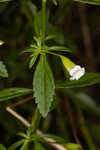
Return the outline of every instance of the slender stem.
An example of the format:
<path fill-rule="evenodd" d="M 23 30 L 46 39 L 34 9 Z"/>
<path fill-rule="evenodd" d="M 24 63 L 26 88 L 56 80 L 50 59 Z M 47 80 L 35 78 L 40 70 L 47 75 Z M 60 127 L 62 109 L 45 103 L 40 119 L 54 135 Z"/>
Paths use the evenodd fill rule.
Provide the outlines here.
<path fill-rule="evenodd" d="M 41 116 L 37 108 L 36 109 L 32 117 L 32 124 L 33 132 L 35 132 L 36 131 L 38 127 L 40 122 Z"/>
<path fill-rule="evenodd" d="M 44 47 L 45 43 L 45 34 L 46 30 L 45 32 L 46 28 L 46 0 L 42 0 L 42 44 Z"/>
<path fill-rule="evenodd" d="M 96 150 L 95 146 L 91 137 L 91 135 L 90 135 L 85 123 L 85 120 L 81 110 L 80 109 L 80 108 L 77 104 L 77 108 L 79 117 L 80 126 L 83 133 L 86 141 L 88 144 L 89 150 Z"/>

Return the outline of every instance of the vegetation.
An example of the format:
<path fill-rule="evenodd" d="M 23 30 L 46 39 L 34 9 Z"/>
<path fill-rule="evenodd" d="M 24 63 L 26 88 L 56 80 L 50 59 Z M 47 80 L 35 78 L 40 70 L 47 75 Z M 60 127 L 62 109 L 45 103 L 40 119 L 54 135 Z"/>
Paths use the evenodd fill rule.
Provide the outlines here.
<path fill-rule="evenodd" d="M 99 88 L 100 79 L 99 68 L 99 61 L 100 57 L 99 50 L 99 16 L 100 0 L 37 0 L 0 0 L 0 57 L 0 114 L 0 150 L 51 150 L 55 149 L 60 150 L 99 150 L 100 136 L 100 125 Z"/>

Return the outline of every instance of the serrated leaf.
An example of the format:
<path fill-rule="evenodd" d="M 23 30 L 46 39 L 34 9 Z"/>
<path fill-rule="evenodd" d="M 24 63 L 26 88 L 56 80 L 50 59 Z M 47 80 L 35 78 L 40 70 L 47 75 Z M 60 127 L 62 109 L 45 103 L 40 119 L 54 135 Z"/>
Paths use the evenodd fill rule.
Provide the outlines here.
<path fill-rule="evenodd" d="M 80 145 L 72 143 L 69 143 L 64 146 L 69 150 L 80 150 L 81 146 L 80 148 Z"/>
<path fill-rule="evenodd" d="M 34 150 L 46 150 L 40 143 L 36 142 L 34 144 Z"/>
<path fill-rule="evenodd" d="M 1 60 L 0 62 L 0 77 L 8 77 L 8 74 L 5 66 Z"/>
<path fill-rule="evenodd" d="M 69 81 L 71 80 L 65 81 L 58 81 L 56 84 L 56 88 L 69 88 L 84 87 L 88 86 L 98 83 L 100 83 L 100 74 L 98 73 L 85 73 L 85 75 L 78 80 Z"/>
<path fill-rule="evenodd" d="M 59 51 L 68 52 L 72 52 L 69 48 L 62 46 L 51 46 L 53 47 L 49 47 L 48 50 L 55 51 Z"/>
<path fill-rule="evenodd" d="M 21 141 L 18 141 L 11 145 L 8 149 L 9 150 L 14 150 L 18 147 L 24 143 L 24 140 L 19 140 Z"/>
<path fill-rule="evenodd" d="M 0 150 L 6 150 L 6 149 L 1 143 L 0 146 Z"/>
<path fill-rule="evenodd" d="M 100 5 L 100 0 L 75 0 L 73 1 L 84 3 L 95 5 Z"/>
<path fill-rule="evenodd" d="M 32 93 L 32 89 L 22 88 L 7 88 L 9 89 L 5 89 L 1 91 L 0 92 L 0 101 L 4 101 L 14 98 L 25 95 Z"/>
<path fill-rule="evenodd" d="M 33 55 L 29 63 L 29 69 L 31 69 L 34 64 L 35 63 L 37 58 L 38 58 L 38 55 L 34 55 L 34 57 Z"/>
<path fill-rule="evenodd" d="M 41 55 L 40 58 L 40 60 L 35 71 L 33 82 L 33 89 L 36 102 L 38 106 L 38 108 L 43 117 L 47 117 L 46 116 L 48 113 L 50 109 L 51 104 L 53 100 L 54 92 L 55 88 L 54 79 L 52 73 L 52 72 L 47 61 L 46 55 Z"/>

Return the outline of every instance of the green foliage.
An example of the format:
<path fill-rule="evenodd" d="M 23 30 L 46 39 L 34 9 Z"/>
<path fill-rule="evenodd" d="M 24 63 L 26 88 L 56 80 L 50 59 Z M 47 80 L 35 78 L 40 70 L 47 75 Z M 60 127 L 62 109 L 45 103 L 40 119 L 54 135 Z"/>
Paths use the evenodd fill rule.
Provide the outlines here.
<path fill-rule="evenodd" d="M 100 74 L 98 73 L 85 73 L 85 75 L 78 80 L 68 81 L 58 81 L 56 85 L 56 88 L 69 88 L 84 87 L 89 86 L 100 82 Z"/>
<path fill-rule="evenodd" d="M 8 149 L 9 150 L 14 150 L 18 147 L 22 145 L 24 142 L 24 140 L 19 140 L 21 141 L 18 141 L 11 145 Z"/>
<path fill-rule="evenodd" d="M 69 150 L 80 150 L 81 149 L 80 145 L 72 143 L 69 143 L 64 146 Z"/>
<path fill-rule="evenodd" d="M 45 55 L 41 55 L 40 58 L 40 60 L 37 67 L 35 71 L 35 73 L 33 81 L 33 85 L 34 97 L 36 98 L 36 102 L 38 105 L 38 110 L 39 108 L 41 115 L 42 113 L 42 117 L 43 115 L 45 118 L 48 113 L 50 109 L 51 104 L 53 100 L 54 92 L 55 88 L 53 76 L 51 70 L 47 61 L 47 59 Z"/>
<path fill-rule="evenodd" d="M 9 146 L 9 139 L 14 137 L 13 133 L 18 132 L 21 128 L 23 131 L 18 134 L 22 138 L 20 141 L 16 142 L 9 147 L 8 150 L 18 150 L 16 149 L 25 150 L 31 149 L 38 150 L 50 150 L 53 148 L 47 144 L 49 144 L 46 139 L 51 139 L 53 146 L 59 144 L 69 150 L 80 150 L 80 145 L 69 142 L 73 140 L 73 136 L 75 136 L 75 141 L 79 138 L 80 143 L 83 143 L 83 149 L 95 150 L 99 147 L 94 145 L 96 139 L 99 143 L 99 135 L 100 128 L 96 124 L 95 117 L 100 117 L 100 108 L 97 104 L 96 99 L 99 95 L 92 86 L 93 93 L 84 88 L 94 84 L 100 83 L 100 73 L 87 73 L 78 80 L 69 81 L 70 69 L 73 69 L 76 64 L 72 62 L 71 58 L 75 51 L 72 49 L 76 49 L 79 60 L 77 58 L 75 63 L 86 62 L 85 58 L 91 62 L 89 66 L 86 64 L 88 71 L 88 67 L 94 69 L 91 64 L 93 63 L 97 72 L 98 72 L 99 64 L 100 58 L 98 50 L 92 54 L 92 49 L 90 52 L 82 51 L 78 52 L 78 47 L 84 48 L 81 39 L 80 24 L 79 11 L 76 12 L 77 7 L 73 2 L 78 2 L 97 5 L 100 5 L 100 0 L 54 0 L 50 1 L 44 0 L 39 1 L 35 0 L 12 0 L 11 3 L 1 3 L 0 8 L 0 35 L 7 43 L 3 45 L 4 42 L 0 40 L 1 49 L 0 54 L 1 58 L 3 56 L 9 72 L 9 78 L 7 80 L 0 78 L 0 102 L 5 101 L 5 104 L 1 103 L 0 116 L 0 126 L 2 130 L 0 132 L 3 142 L 3 137 L 8 141 Z M 11 101 L 6 101 L 15 98 L 25 96 L 33 93 L 33 96 L 37 105 L 32 101 L 18 110 L 25 120 L 32 120 L 30 126 L 26 132 L 23 127 L 20 128 L 20 122 L 18 125 L 13 118 L 8 119 L 4 107 L 11 104 Z M 97 30 L 100 25 L 99 20 L 95 18 L 98 14 L 96 5 L 95 8 L 91 7 L 87 7 L 87 12 L 82 14 L 83 15 L 82 30 L 84 25 L 93 25 L 96 29 L 95 31 L 89 26 L 90 31 L 94 39 L 97 34 Z M 8 77 L 8 74 L 5 66 L 0 60 L 0 77 Z M 37 128 L 53 134 L 45 134 L 40 132 L 41 134 L 37 136 Z M 60 60 L 64 58 L 67 59 L 65 69 L 62 65 L 65 61 Z M 65 77 L 63 70 L 69 73 L 66 81 Z M 26 58 L 29 58 L 29 69 L 26 68 L 27 64 Z M 7 150 L 4 146 L 0 144 L 0 150 Z M 90 16 L 94 15 L 95 19 L 90 22 Z M 96 42 L 95 41 L 90 46 L 95 48 Z M 88 121 L 84 121 L 93 118 L 92 124 Z M 0 2 L 7 2 L 11 0 L 0 0 Z M 88 16 L 88 23 L 83 20 Z M 33 82 L 31 85 L 31 74 L 33 76 Z M 87 116 L 84 119 L 83 109 Z M 98 63 L 94 61 L 96 55 Z M 48 118 L 44 119 L 40 120 L 42 116 Z M 22 54 L 26 53 L 23 57 L 17 53 Z M 56 87 L 55 86 L 53 73 L 55 77 Z M 14 121 L 16 125 L 11 128 Z M 20 53 L 18 50 L 19 48 L 23 50 Z M 25 71 L 24 75 L 22 77 L 22 71 Z M 32 111 L 34 111 L 32 118 L 31 115 Z M 83 32 L 88 34 L 87 30 Z M 13 86 L 17 87 L 18 84 L 18 88 L 13 88 Z M 48 60 L 51 62 L 49 66 Z M 32 74 L 29 72 L 31 68 Z M 20 88 L 24 86 L 28 88 Z M 7 89 L 4 87 L 12 87 Z M 82 56 L 83 54 L 82 61 L 80 61 Z M 94 140 L 93 142 L 92 139 L 91 134 Z M 51 110 L 52 112 L 47 115 Z M 76 43 L 75 47 L 73 43 Z M 24 50 L 23 47 L 27 47 Z M 97 134 L 98 138 L 95 138 Z M 31 87 L 33 83 L 33 88 Z M 42 5 L 39 3 L 42 2 Z M 94 94 L 94 97 L 91 95 Z M 96 10 L 94 14 L 94 10 Z"/>
<path fill-rule="evenodd" d="M 8 77 L 8 74 L 5 66 L 1 60 L 0 62 L 0 77 Z"/>
<path fill-rule="evenodd" d="M 0 146 L 0 150 L 6 150 L 6 149 L 1 143 Z"/>
<path fill-rule="evenodd" d="M 58 51 L 67 52 L 72 52 L 70 49 L 63 46 L 52 46 L 48 48 L 48 50 L 55 51 L 60 52 Z"/>
<path fill-rule="evenodd" d="M 28 150 L 28 142 L 26 140 L 20 149 L 21 150 Z"/>
<path fill-rule="evenodd" d="M 58 136 L 50 134 L 43 134 L 42 137 L 45 138 L 50 138 L 54 140 L 55 142 L 56 143 L 63 144 L 67 142 L 62 138 Z"/>
<path fill-rule="evenodd" d="M 36 142 L 35 143 L 34 150 L 46 150 L 40 143 Z"/>
<path fill-rule="evenodd" d="M 5 89 L 1 91 L 0 92 L 0 101 L 4 101 L 15 98 L 17 97 L 26 95 L 32 93 L 32 90 L 31 89 L 23 88 L 7 88 L 9 89 Z"/>
<path fill-rule="evenodd" d="M 4 43 L 4 41 L 0 40 L 0 45 L 3 45 Z"/>
<path fill-rule="evenodd" d="M 100 5 L 100 1 L 98 0 L 75 0 L 73 1 L 84 3 L 96 5 Z"/>
<path fill-rule="evenodd" d="M 29 64 L 29 68 L 31 69 L 35 62 L 38 56 L 38 55 L 34 56 L 33 56 L 30 61 Z"/>
<path fill-rule="evenodd" d="M 3 2 L 8 2 L 12 0 L 0 0 L 1 4 Z"/>
<path fill-rule="evenodd" d="M 52 0 L 55 6 L 56 5 L 57 7 L 57 1 L 56 0 Z"/>

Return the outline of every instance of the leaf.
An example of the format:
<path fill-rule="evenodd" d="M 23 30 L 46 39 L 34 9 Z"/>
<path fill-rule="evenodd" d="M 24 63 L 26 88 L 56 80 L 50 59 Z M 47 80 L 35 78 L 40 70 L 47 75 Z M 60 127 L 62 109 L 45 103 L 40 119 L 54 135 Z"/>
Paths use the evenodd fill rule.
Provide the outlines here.
<path fill-rule="evenodd" d="M 56 0 L 52 0 L 55 6 L 56 5 L 57 7 L 57 1 Z"/>
<path fill-rule="evenodd" d="M 5 66 L 1 60 L 0 62 L 0 77 L 8 77 L 8 74 Z"/>
<path fill-rule="evenodd" d="M 38 106 L 38 108 L 43 117 L 47 117 L 46 116 L 48 113 L 50 109 L 51 104 L 53 100 L 53 98 L 55 91 L 54 92 L 55 88 L 54 79 L 52 73 L 52 72 L 47 61 L 46 56 L 47 55 L 41 55 L 40 58 L 40 60 L 35 71 L 33 82 L 33 89 L 36 102 Z"/>
<path fill-rule="evenodd" d="M 49 47 L 48 50 L 55 51 L 59 51 L 68 52 L 72 52 L 69 48 L 62 46 L 51 46 L 53 47 Z"/>
<path fill-rule="evenodd" d="M 12 0 L 10 0 L 0 0 L 0 2 L 8 2 Z"/>
<path fill-rule="evenodd" d="M 0 41 L 0 45 L 3 45 L 5 42 L 1 40 Z"/>
<path fill-rule="evenodd" d="M 22 88 L 7 88 L 9 89 L 5 89 L 1 91 L 0 92 L 0 101 L 4 101 L 14 98 L 25 95 L 32 93 L 32 89 Z"/>
<path fill-rule="evenodd" d="M 24 143 L 24 140 L 19 140 L 21 141 L 18 141 L 11 145 L 8 149 L 9 150 L 14 150 L 22 144 Z"/>
<path fill-rule="evenodd" d="M 1 143 L 0 146 L 0 150 L 6 150 L 6 149 Z"/>
<path fill-rule="evenodd" d="M 74 103 L 78 103 L 83 110 L 84 108 L 84 110 L 89 112 L 90 114 L 90 112 L 98 116 L 100 116 L 100 108 L 96 105 L 95 100 L 93 102 L 93 99 L 89 96 L 86 94 L 82 92 L 77 92 L 77 94 L 74 90 L 68 89 L 66 91 L 67 94 Z"/>
<path fill-rule="evenodd" d="M 34 144 L 34 150 L 46 150 L 40 143 L 36 142 Z"/>
<path fill-rule="evenodd" d="M 31 51 L 31 53 L 36 51 L 36 47 L 30 47 L 26 48 L 19 53 L 21 55 L 27 52 L 30 53 Z"/>
<path fill-rule="evenodd" d="M 68 81 L 70 80 L 66 81 L 57 81 L 56 86 L 56 88 L 69 88 L 84 87 L 88 86 L 98 83 L 100 83 L 100 74 L 98 73 L 85 73 L 85 75 L 78 80 Z"/>
<path fill-rule="evenodd" d="M 69 143 L 64 146 L 69 150 L 80 150 L 81 146 L 80 148 L 80 145 L 72 143 Z"/>
<path fill-rule="evenodd" d="M 44 135 L 40 135 L 44 138 L 50 138 L 54 140 L 55 142 L 53 143 L 57 143 L 64 144 L 66 141 L 62 138 L 61 137 L 50 134 L 42 134 Z"/>
<path fill-rule="evenodd" d="M 73 1 L 84 3 L 96 5 L 100 5 L 100 0 L 75 0 Z"/>
<path fill-rule="evenodd" d="M 22 146 L 21 146 L 20 150 L 28 150 L 28 142 L 26 140 Z"/>
<path fill-rule="evenodd" d="M 31 59 L 29 63 L 29 69 L 31 69 L 34 64 L 35 63 L 37 58 L 38 58 L 38 55 L 34 55 Z"/>

